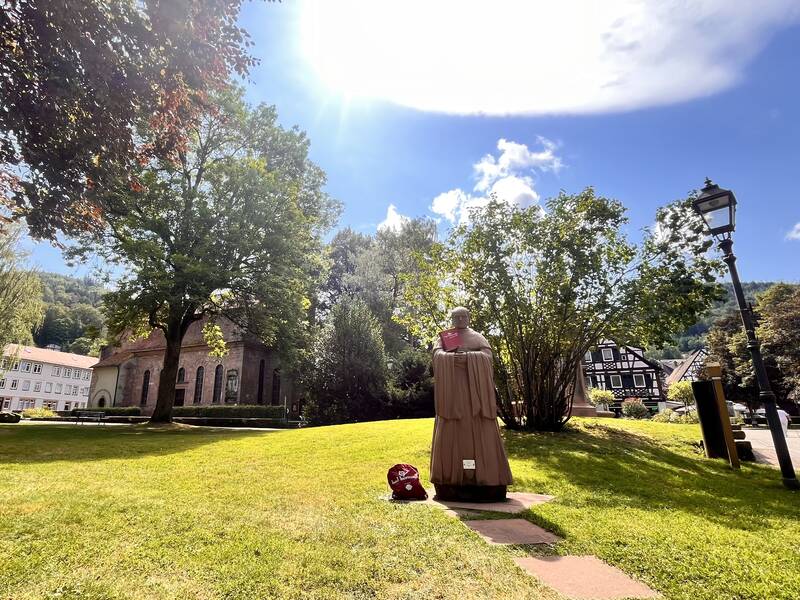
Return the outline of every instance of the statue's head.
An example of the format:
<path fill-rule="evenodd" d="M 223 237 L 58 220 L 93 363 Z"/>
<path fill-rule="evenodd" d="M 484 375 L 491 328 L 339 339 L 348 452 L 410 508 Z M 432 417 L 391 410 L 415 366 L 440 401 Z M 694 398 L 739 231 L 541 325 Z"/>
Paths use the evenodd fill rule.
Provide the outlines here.
<path fill-rule="evenodd" d="M 450 314 L 452 326 L 454 328 L 463 329 L 469 327 L 470 321 L 470 314 L 468 309 L 464 307 L 457 307 L 452 310 Z"/>

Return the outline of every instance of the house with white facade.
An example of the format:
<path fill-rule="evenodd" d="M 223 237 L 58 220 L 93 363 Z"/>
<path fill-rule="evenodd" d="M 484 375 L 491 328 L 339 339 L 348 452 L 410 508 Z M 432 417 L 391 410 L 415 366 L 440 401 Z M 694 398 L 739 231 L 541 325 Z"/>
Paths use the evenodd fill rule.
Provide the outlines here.
<path fill-rule="evenodd" d="M 55 411 L 66 411 L 87 406 L 92 373 L 91 366 L 97 362 L 97 358 L 35 347 L 9 344 L 4 349 L 0 367 L 0 409 L 7 411 L 19 411 L 30 408 L 48 408 Z"/>

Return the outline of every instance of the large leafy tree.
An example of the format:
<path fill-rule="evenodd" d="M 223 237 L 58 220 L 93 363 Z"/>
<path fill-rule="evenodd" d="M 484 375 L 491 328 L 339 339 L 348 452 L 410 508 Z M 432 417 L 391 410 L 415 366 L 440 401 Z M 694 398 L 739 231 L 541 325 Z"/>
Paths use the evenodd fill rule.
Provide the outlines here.
<path fill-rule="evenodd" d="M 380 324 L 362 299 L 344 297 L 333 308 L 315 345 L 308 384 L 310 397 L 304 414 L 312 423 L 323 424 L 370 420 L 384 417 L 388 398 L 387 381 L 387 366 Z"/>
<path fill-rule="evenodd" d="M 178 162 L 155 158 L 136 172 L 142 188 L 132 189 L 123 184 L 103 199 L 107 208 L 104 227 L 98 236 L 83 235 L 81 252 L 94 250 L 110 261 L 123 262 L 127 272 L 114 291 L 103 297 L 111 334 L 146 333 L 155 328 L 164 334 L 166 346 L 153 421 L 170 421 L 182 339 L 191 323 L 224 314 L 279 350 L 289 364 L 296 358 L 291 354 L 303 346 L 312 280 L 321 259 L 321 235 L 332 223 L 339 206 L 323 191 L 325 176 L 322 170 L 308 159 L 308 138 L 296 129 L 287 130 L 278 125 L 275 108 L 262 105 L 252 109 L 243 102 L 241 89 L 221 96 L 215 109 L 206 113 L 192 132 L 186 149 L 179 152 Z M 213 348 L 223 351 L 218 328 L 206 326 L 207 339 Z"/>
<path fill-rule="evenodd" d="M 754 310 L 758 325 L 756 331 L 761 344 L 764 361 L 773 390 L 780 402 L 798 402 L 800 398 L 800 285 L 776 284 L 756 295 Z M 716 322 L 708 334 L 709 351 L 713 358 L 721 363 L 728 397 L 746 401 L 751 410 L 757 408 L 759 401 L 752 363 L 739 314 L 732 312 Z"/>
<path fill-rule="evenodd" d="M 610 338 L 622 343 L 661 345 L 693 322 L 715 296 L 718 263 L 703 256 L 710 244 L 703 236 L 702 225 L 684 200 L 657 211 L 657 224 L 637 245 L 624 237 L 625 209 L 619 202 L 596 196 L 591 188 L 573 196 L 563 193 L 547 202 L 546 211 L 538 206 L 520 208 L 493 199 L 486 207 L 473 211 L 469 222 L 455 228 L 446 244 L 434 244 L 430 252 L 418 256 L 418 268 L 407 276 L 405 298 L 397 318 L 421 337 L 431 338 L 447 324 L 447 309 L 459 303 L 471 308 L 474 326 L 486 334 L 495 353 L 495 377 L 499 395 L 499 411 L 507 426 L 519 429 L 559 430 L 570 417 L 577 370 L 586 351 L 600 340 Z"/>
<path fill-rule="evenodd" d="M 118 185 L 120 177 L 130 172 L 129 185 L 137 185 L 135 163 L 155 158 L 175 159 L 187 150 L 189 135 L 204 111 L 210 93 L 226 88 L 232 74 L 244 75 L 254 60 L 247 54 L 248 34 L 237 24 L 241 0 L 0 0 L 0 151 L 0 200 L 27 219 L 33 235 L 53 237 L 58 229 L 71 232 L 99 225 L 109 185 Z M 153 135 L 140 137 L 141 127 L 149 126 Z"/>
<path fill-rule="evenodd" d="M 44 310 L 41 285 L 37 274 L 24 267 L 19 251 L 18 244 L 21 232 L 18 227 L 6 226 L 0 229 L 0 351 L 9 343 L 25 343 L 31 341 L 31 331 L 41 322 Z"/>

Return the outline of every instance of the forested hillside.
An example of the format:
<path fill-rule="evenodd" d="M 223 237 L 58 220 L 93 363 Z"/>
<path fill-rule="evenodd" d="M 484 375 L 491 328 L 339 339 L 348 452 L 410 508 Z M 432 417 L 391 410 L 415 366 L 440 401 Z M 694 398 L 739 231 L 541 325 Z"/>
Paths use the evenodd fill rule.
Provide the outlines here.
<path fill-rule="evenodd" d="M 710 328 L 716 321 L 734 311 L 738 311 L 738 308 L 731 283 L 725 283 L 726 297 L 723 301 L 716 302 L 705 315 L 700 318 L 698 322 L 676 337 L 674 344 L 666 346 L 659 350 L 648 352 L 648 356 L 655 358 L 678 358 L 685 354 L 705 345 L 705 337 Z M 755 296 L 772 286 L 775 282 L 745 282 L 742 284 L 746 299 L 750 302 L 755 302 Z"/>
<path fill-rule="evenodd" d="M 46 309 L 44 319 L 40 327 L 32 333 L 37 346 L 44 347 L 50 344 L 58 344 L 63 351 L 81 354 L 98 355 L 101 338 L 105 335 L 104 318 L 99 309 L 103 295 L 107 290 L 97 281 L 87 277 L 78 278 L 52 273 L 39 273 L 43 290 L 43 299 Z"/>

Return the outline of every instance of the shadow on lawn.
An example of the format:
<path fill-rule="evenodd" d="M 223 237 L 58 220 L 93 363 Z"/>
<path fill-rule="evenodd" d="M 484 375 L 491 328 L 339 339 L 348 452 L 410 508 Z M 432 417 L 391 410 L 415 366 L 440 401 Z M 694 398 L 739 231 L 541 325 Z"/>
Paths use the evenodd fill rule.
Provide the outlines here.
<path fill-rule="evenodd" d="M 0 429 L 0 465 L 7 464 L 47 463 L 61 461 L 77 462 L 125 458 L 130 459 L 147 456 L 162 456 L 180 453 L 205 445 L 233 438 L 238 439 L 261 435 L 270 432 L 194 428 L 155 428 L 142 425 L 122 426 L 12 425 L 2 425 Z"/>
<path fill-rule="evenodd" d="M 597 424 L 586 429 L 573 429 L 557 434 L 524 434 L 507 431 L 505 435 L 509 457 L 518 460 L 535 460 L 534 469 L 546 472 L 549 477 L 561 477 L 570 484 L 584 489 L 592 506 L 615 509 L 672 510 L 694 514 L 725 527 L 753 531 L 773 527 L 769 520 L 774 517 L 785 519 L 795 512 L 800 519 L 800 495 L 783 489 L 778 470 L 748 466 L 741 472 L 731 471 L 724 461 L 706 459 L 702 455 L 690 456 L 675 452 L 645 436 Z M 542 483 L 515 477 L 515 488 L 532 489 Z"/>

